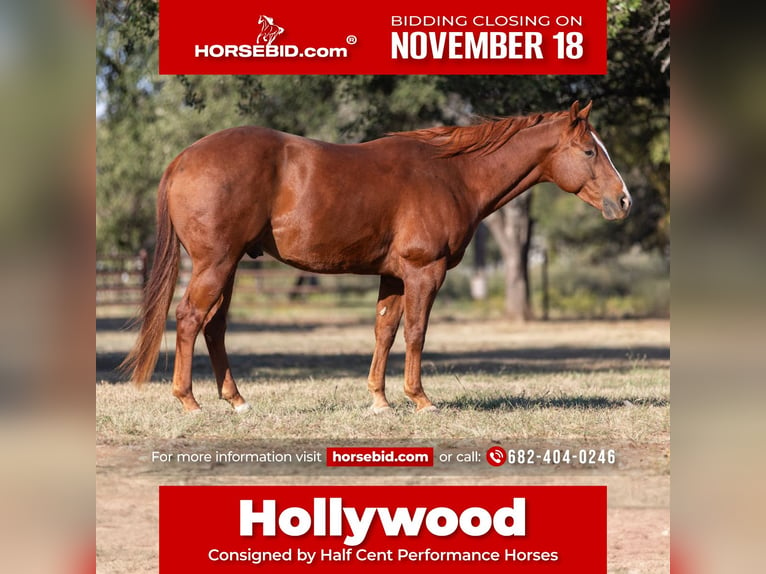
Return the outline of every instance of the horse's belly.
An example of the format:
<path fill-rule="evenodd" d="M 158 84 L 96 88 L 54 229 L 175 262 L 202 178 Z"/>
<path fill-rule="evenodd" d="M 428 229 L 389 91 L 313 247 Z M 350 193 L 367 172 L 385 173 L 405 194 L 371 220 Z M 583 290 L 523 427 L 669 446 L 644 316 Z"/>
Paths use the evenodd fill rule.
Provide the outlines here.
<path fill-rule="evenodd" d="M 347 237 L 313 237 L 308 233 L 284 233 L 274 230 L 271 241 L 264 242 L 264 249 L 274 257 L 297 268 L 319 273 L 342 273 L 377 274 L 381 272 L 388 255 L 388 249 L 386 242 L 366 236 L 355 239 Z"/>

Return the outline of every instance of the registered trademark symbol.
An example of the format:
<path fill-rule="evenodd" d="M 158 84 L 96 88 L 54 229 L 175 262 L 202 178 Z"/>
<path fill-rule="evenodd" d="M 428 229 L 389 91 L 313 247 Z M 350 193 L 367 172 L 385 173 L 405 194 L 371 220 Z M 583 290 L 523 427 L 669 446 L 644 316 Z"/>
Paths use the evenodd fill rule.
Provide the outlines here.
<path fill-rule="evenodd" d="M 357 42 L 358 41 L 356 36 L 354 35 L 348 35 L 346 38 L 346 40 L 347 44 L 351 45 L 355 45 Z"/>

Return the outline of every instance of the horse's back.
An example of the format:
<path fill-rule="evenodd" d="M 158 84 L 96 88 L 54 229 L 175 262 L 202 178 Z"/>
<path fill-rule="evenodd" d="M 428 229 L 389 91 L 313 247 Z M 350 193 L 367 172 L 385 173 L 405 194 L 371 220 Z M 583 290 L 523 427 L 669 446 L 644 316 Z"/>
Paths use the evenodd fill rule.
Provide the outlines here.
<path fill-rule="evenodd" d="M 218 131 L 199 139 L 184 150 L 179 157 L 184 157 L 191 161 L 224 161 L 227 168 L 231 169 L 233 161 L 251 158 L 253 153 L 266 155 L 262 157 L 268 157 L 271 152 L 278 152 L 284 141 L 290 135 L 272 129 L 256 126 L 239 126 Z"/>

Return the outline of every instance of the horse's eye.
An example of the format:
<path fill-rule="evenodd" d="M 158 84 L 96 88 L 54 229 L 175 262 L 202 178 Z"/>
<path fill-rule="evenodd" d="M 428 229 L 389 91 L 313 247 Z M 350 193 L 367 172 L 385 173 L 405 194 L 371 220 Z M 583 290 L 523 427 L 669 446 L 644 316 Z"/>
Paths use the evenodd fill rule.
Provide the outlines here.
<path fill-rule="evenodd" d="M 592 149 L 587 149 L 585 150 L 584 151 L 585 155 L 590 158 L 595 156 L 595 151 Z"/>

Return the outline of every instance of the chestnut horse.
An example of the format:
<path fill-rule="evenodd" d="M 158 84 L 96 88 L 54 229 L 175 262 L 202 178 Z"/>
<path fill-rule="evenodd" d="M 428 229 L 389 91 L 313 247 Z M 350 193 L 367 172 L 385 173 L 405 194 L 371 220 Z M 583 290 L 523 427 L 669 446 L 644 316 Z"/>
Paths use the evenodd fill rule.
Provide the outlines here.
<path fill-rule="evenodd" d="M 630 211 L 632 200 L 605 147 L 588 121 L 591 103 L 581 109 L 576 101 L 568 111 L 497 119 L 466 127 L 441 127 L 396 133 L 362 144 L 330 144 L 259 127 L 240 127 L 216 132 L 187 147 L 166 169 L 159 185 L 156 252 L 141 314 L 142 324 L 137 344 L 123 363 L 136 383 L 148 380 L 154 370 L 178 273 L 179 243 L 185 247 L 193 263 L 191 279 L 176 312 L 177 336 L 172 392 L 189 412 L 200 408 L 192 393 L 192 353 L 199 331 L 203 331 L 220 394 L 240 413 L 250 409 L 233 380 L 224 343 L 226 319 L 238 262 L 246 253 L 254 257 L 265 252 L 290 265 L 311 272 L 371 274 L 380 276 L 375 328 L 375 347 L 368 380 L 373 412 L 390 409 L 385 393 L 385 372 L 390 350 L 403 315 L 406 345 L 404 391 L 419 412 L 435 409 L 421 385 L 421 356 L 431 306 L 448 270 L 459 263 L 480 221 L 538 182 L 551 182 L 601 211 L 606 219 L 623 219 Z"/>

